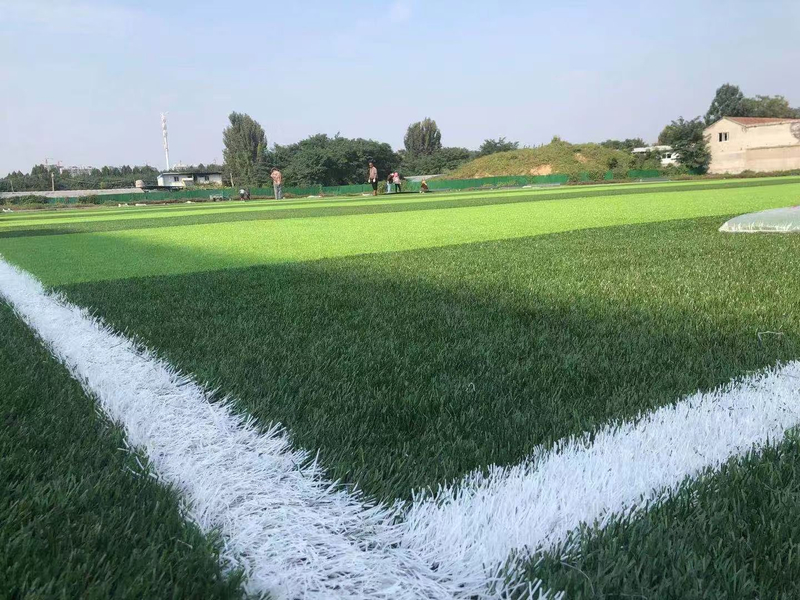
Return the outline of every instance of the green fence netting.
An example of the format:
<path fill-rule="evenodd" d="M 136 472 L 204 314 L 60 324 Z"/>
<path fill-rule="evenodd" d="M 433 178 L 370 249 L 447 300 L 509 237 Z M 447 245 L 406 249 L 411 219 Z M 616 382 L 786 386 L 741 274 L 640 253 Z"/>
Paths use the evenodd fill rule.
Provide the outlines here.
<path fill-rule="evenodd" d="M 571 182 L 609 181 L 625 177 L 620 173 L 607 171 L 603 173 L 591 172 L 581 172 L 573 175 L 561 174 L 489 177 L 470 179 L 453 179 L 437 178 L 427 181 L 430 191 L 481 189 L 543 185 L 559 185 Z M 102 203 L 142 203 L 202 199 L 206 200 L 212 197 L 239 198 L 238 189 L 224 188 L 205 188 L 177 191 L 146 191 L 142 193 L 128 193 L 97 195 L 90 195 L 78 198 L 49 198 L 45 201 L 50 204 Z M 284 195 L 291 197 L 324 196 L 340 196 L 364 194 L 372 194 L 372 187 L 368 183 L 336 186 L 294 186 L 284 187 Z M 629 179 L 652 179 L 665 176 L 658 170 L 629 170 L 626 174 Z M 251 197 L 274 197 L 273 187 L 250 188 Z M 420 182 L 404 181 L 402 191 L 420 191 Z M 379 183 L 379 191 L 384 194 L 386 185 L 383 181 Z"/>
<path fill-rule="evenodd" d="M 528 185 L 536 185 L 563 184 L 569 182 L 569 176 L 562 174 L 550 174 L 552 175 L 528 176 L 514 176 L 488 177 L 472 179 L 458 179 L 454 180 L 442 179 L 433 179 L 427 182 L 430 190 L 459 190 L 485 188 L 510 187 L 522 187 Z"/>
<path fill-rule="evenodd" d="M 661 172 L 652 168 L 651 170 L 632 170 L 628 171 L 628 177 L 632 179 L 637 179 L 658 178 L 662 176 Z"/>

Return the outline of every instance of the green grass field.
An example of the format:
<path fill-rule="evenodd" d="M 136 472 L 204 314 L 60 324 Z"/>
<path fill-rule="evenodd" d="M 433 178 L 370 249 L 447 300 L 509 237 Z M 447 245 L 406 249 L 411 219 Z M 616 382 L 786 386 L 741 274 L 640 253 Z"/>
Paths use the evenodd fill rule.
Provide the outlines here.
<path fill-rule="evenodd" d="M 762 368 L 800 357 L 799 264 L 800 236 L 722 234 L 716 230 L 731 215 L 800 203 L 800 178 L 612 186 L 363 199 L 305 200 L 11 214 L 0 217 L 0 254 L 142 342 L 177 367 L 235 399 L 237 409 L 265 424 L 284 423 L 297 445 L 316 451 L 330 476 L 379 500 L 411 499 L 412 491 L 448 483 L 489 464 L 514 465 L 533 449 L 676 400 L 698 390 L 708 390 Z M 530 573 L 573 597 L 796 597 L 799 567 L 797 441 L 791 435 L 782 445 L 688 484 L 675 498 L 638 519 L 578 534 L 580 552 L 567 564 L 551 555 L 531 564 Z M 161 563 L 178 565 L 162 586 L 178 590 L 183 573 L 202 571 L 212 586 L 201 595 L 235 593 L 237 583 L 200 564 L 214 559 L 213 540 L 199 543 L 196 557 L 161 555 Z M 47 586 L 70 586 L 64 575 L 41 566 L 45 551 L 33 545 L 24 559 L 3 558 L 12 590 L 25 590 L 32 573 L 41 572 Z M 107 462 L 73 461 L 83 477 L 109 477 L 107 487 L 133 485 L 112 451 Z M 17 390 L 48 362 L 22 355 L 2 383 Z M 75 384 L 63 383 L 83 412 L 58 402 L 65 419 L 97 421 Z M 102 447 L 102 440 L 69 439 L 68 427 L 51 424 L 65 448 Z M 27 353 L 35 354 L 29 337 L 4 308 L 3 321 Z M 32 382 L 24 405 L 48 397 L 54 383 Z M 25 454 L 3 456 L 13 474 L 28 470 Z M 14 394 L 1 400 L 5 414 L 15 414 Z M 111 496 L 92 501 L 99 511 L 112 508 Z M 16 528 L 24 528 L 26 516 L 9 511 Z M 38 492 L 20 485 L 19 497 L 30 500 Z M 128 570 L 157 572 L 142 562 Z M 91 547 L 92 539 L 76 539 L 75 546 Z M 156 542 L 142 552 L 159 553 Z"/>
<path fill-rule="evenodd" d="M 0 596 L 4 598 L 173 598 L 177 597 L 240 598 L 239 574 L 223 575 L 217 560 L 218 542 L 204 538 L 195 528 L 184 521 L 178 496 L 151 479 L 146 458 L 128 453 L 122 431 L 98 415 L 93 400 L 85 395 L 76 381 L 49 354 L 5 304 L 0 304 L 0 418 L 3 426 L 0 430 Z"/>

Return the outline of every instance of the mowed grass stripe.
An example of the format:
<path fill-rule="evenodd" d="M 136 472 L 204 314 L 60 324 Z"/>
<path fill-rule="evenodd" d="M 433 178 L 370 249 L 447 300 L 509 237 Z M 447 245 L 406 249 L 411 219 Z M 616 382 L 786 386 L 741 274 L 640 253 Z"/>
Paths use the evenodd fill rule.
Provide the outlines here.
<path fill-rule="evenodd" d="M 303 448 L 318 448 L 332 478 L 351 483 L 382 499 L 409 498 L 412 490 L 446 483 L 489 464 L 515 464 L 540 446 L 671 402 L 698 389 L 709 390 L 745 373 L 800 356 L 800 317 L 794 307 L 800 292 L 794 257 L 800 256 L 800 236 L 731 236 L 718 233 L 719 218 L 587 230 L 534 238 L 218 272 L 75 285 L 62 288 L 74 302 L 94 309 L 118 329 L 133 333 L 181 368 L 237 397 L 243 409 L 265 423 L 281 421 Z M 779 336 L 756 336 L 761 331 L 782 332 Z"/>
<path fill-rule="evenodd" d="M 194 525 L 184 521 L 177 494 L 153 480 L 146 458 L 127 451 L 122 431 L 98 414 L 94 403 L 0 298 L 0 471 L 0 598 L 174 598 L 178 597 L 241 598 L 240 574 L 223 572 L 219 560 L 220 545 L 214 537 L 204 537 Z"/>
<path fill-rule="evenodd" d="M 487 240 L 516 238 L 564 231 L 631 223 L 655 222 L 712 215 L 728 216 L 733 213 L 790 205 L 796 199 L 800 186 L 783 186 L 694 191 L 683 194 L 660 193 L 594 198 L 579 198 L 487 206 L 393 213 L 274 221 L 253 221 L 29 238 L 0 239 L 0 249 L 10 260 L 33 272 L 46 283 L 51 285 L 152 275 L 174 274 L 262 264 L 304 261 L 331 257 L 445 246 Z"/>
<path fill-rule="evenodd" d="M 500 191 L 464 194 L 441 194 L 392 196 L 369 200 L 334 200 L 306 202 L 273 202 L 257 205 L 236 203 L 183 210 L 167 210 L 150 209 L 145 213 L 136 208 L 106 216 L 72 215 L 58 218 L 37 220 L 35 214 L 29 219 L 18 219 L 0 223 L 0 237 L 18 237 L 65 234 L 98 231 L 113 231 L 243 221 L 306 218 L 415 211 L 540 201 L 579 198 L 593 198 L 639 194 L 685 192 L 692 190 L 732 189 L 778 185 L 797 185 L 800 190 L 800 181 L 794 177 L 783 180 L 752 181 L 691 184 L 663 185 L 657 188 L 652 185 L 622 185 L 549 191 Z"/>
<path fill-rule="evenodd" d="M 337 206 L 357 204 L 376 204 L 418 198 L 422 202 L 481 196 L 500 196 L 571 193 L 579 192 L 588 195 L 602 190 L 617 189 L 635 190 L 644 189 L 656 190 L 668 186 L 682 186 L 686 189 L 723 186 L 762 185 L 800 182 L 798 177 L 719 180 L 703 180 L 647 183 L 599 184 L 575 186 L 505 189 L 497 190 L 443 191 L 422 195 L 405 193 L 401 195 L 383 195 L 376 197 L 365 195 L 353 197 L 296 198 L 279 201 L 268 199 L 243 202 L 235 198 L 225 202 L 215 203 L 192 201 L 184 201 L 162 205 L 154 204 L 143 206 L 128 205 L 123 207 L 103 206 L 92 208 L 49 208 L 33 210 L 21 210 L 0 215 L 0 226 L 24 222 L 73 222 L 86 219 L 121 218 L 148 218 L 152 216 L 213 212 L 219 210 L 256 210 L 264 208 L 280 209 L 284 207 L 295 208 L 301 206 Z"/>

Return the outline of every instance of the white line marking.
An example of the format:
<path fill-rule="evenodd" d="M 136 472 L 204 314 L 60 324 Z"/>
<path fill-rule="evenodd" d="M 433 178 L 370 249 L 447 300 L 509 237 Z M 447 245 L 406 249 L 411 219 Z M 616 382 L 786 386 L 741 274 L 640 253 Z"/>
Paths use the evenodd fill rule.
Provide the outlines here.
<path fill-rule="evenodd" d="M 402 534 L 395 520 L 397 510 L 367 505 L 358 497 L 332 487 L 306 452 L 291 448 L 288 436 L 276 427 L 261 435 L 252 422 L 245 422 L 221 403 L 210 403 L 207 391 L 154 356 L 137 348 L 131 340 L 110 331 L 86 312 L 46 292 L 38 281 L 0 259 L 0 293 L 90 393 L 94 394 L 105 412 L 124 427 L 129 443 L 146 451 L 160 477 L 177 487 L 187 499 L 191 518 L 206 532 L 219 526 L 224 538 L 224 558 L 246 567 L 248 591 L 266 591 L 279 598 L 448 598 L 486 593 L 485 574 L 474 574 L 470 580 L 453 580 L 447 572 L 431 570 L 429 557 L 397 546 Z"/>
<path fill-rule="evenodd" d="M 512 552 L 555 548 L 579 523 L 606 522 L 615 515 L 631 515 L 669 496 L 682 482 L 743 453 L 782 438 L 785 430 L 800 423 L 800 362 L 745 378 L 706 395 L 699 393 L 628 423 L 610 424 L 591 437 L 564 440 L 554 449 L 540 449 L 520 465 L 471 474 L 456 486 L 440 490 L 434 497 L 421 495 L 405 510 L 372 505 L 331 485 L 305 452 L 292 448 L 286 435 L 275 426 L 263 435 L 220 403 L 210 403 L 206 390 L 68 302 L 46 292 L 35 279 L 0 259 L 0 293 L 87 389 L 97 397 L 104 410 L 125 428 L 130 443 L 146 450 L 160 476 L 180 489 L 189 502 L 190 514 L 205 532 L 219 526 L 225 542 L 225 557 L 247 568 L 249 591 L 269 591 L 280 598 L 497 598 L 504 590 L 499 570 Z M 538 582 L 527 590 L 530 597 L 543 594 Z"/>
<path fill-rule="evenodd" d="M 405 517 L 406 530 L 403 545 L 410 548 L 435 544 L 441 549 L 443 562 L 456 561 L 477 565 L 503 561 L 514 549 L 554 550 L 580 522 L 605 526 L 613 516 L 629 517 L 668 498 L 687 478 L 699 476 L 704 470 L 718 468 L 728 460 L 782 439 L 786 430 L 800 424 L 800 362 L 791 362 L 780 368 L 758 373 L 709 393 L 697 393 L 674 404 L 653 411 L 632 422 L 614 423 L 591 436 L 562 440 L 555 449 L 539 449 L 533 457 L 514 467 L 493 467 L 486 476 L 475 472 L 455 486 L 440 490 L 435 497 L 418 496 Z"/>

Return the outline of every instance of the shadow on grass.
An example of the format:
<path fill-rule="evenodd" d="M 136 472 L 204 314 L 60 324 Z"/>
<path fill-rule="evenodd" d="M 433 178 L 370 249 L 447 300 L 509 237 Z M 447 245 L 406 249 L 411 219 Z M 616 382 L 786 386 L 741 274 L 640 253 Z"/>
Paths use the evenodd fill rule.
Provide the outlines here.
<path fill-rule="evenodd" d="M 717 233 L 718 218 L 591 230 L 516 240 L 294 264 L 73 285 L 63 288 L 73 301 L 93 308 L 118 329 L 132 332 L 182 369 L 238 398 L 240 406 L 265 423 L 277 419 L 289 428 L 297 445 L 320 452 L 332 477 L 357 485 L 378 498 L 409 498 L 412 489 L 444 483 L 490 463 L 507 464 L 519 461 L 537 445 L 595 428 L 613 418 L 624 418 L 800 354 L 800 318 L 793 309 L 800 287 L 786 254 L 800 251 L 800 237 L 723 236 Z M 757 331 L 782 331 L 758 343 Z"/>

